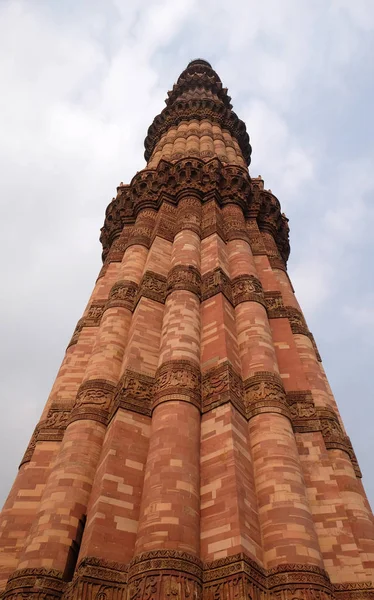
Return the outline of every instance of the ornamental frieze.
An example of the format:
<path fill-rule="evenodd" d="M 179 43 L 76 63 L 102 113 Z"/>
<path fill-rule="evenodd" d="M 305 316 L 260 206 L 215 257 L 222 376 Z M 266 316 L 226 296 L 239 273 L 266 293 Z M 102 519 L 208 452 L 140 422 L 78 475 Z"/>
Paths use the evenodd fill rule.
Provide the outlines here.
<path fill-rule="evenodd" d="M 205 273 L 202 277 L 202 285 L 201 296 L 202 302 L 210 298 L 219 293 L 222 293 L 227 299 L 231 303 L 233 303 L 232 294 L 231 281 L 228 275 L 219 267 L 209 272 Z"/>
<path fill-rule="evenodd" d="M 31 568 L 15 571 L 9 579 L 3 596 L 4 600 L 21 600 L 25 598 L 40 600 L 160 600 L 171 598 L 180 600 L 374 600 L 374 590 L 371 581 L 332 584 L 327 573 L 318 566 L 288 563 L 266 570 L 243 553 L 223 558 L 204 564 L 196 557 L 179 550 L 154 550 L 135 557 L 128 565 L 87 556 L 80 562 L 70 584 L 63 581 L 62 573 L 54 569 L 40 568 Z"/>
<path fill-rule="evenodd" d="M 112 415 L 114 415 L 118 408 L 122 408 L 146 415 L 150 417 L 151 411 L 151 401 L 154 382 L 154 378 L 131 370 L 127 369 L 122 376 L 115 393 Z"/>
<path fill-rule="evenodd" d="M 145 297 L 153 300 L 157 302 L 164 303 L 166 296 L 166 285 L 167 281 L 165 277 L 155 272 L 151 271 L 146 271 L 143 276 L 139 288 L 136 298 L 135 305 L 137 304 L 141 297 Z"/>
<path fill-rule="evenodd" d="M 321 432 L 327 450 L 332 449 L 338 449 L 347 453 L 351 461 L 355 473 L 358 478 L 362 477 L 361 471 L 349 437 L 344 433 L 334 410 L 329 407 L 315 407 L 311 391 L 291 391 L 287 393 L 287 400 L 295 433 L 300 433 Z"/>
<path fill-rule="evenodd" d="M 166 295 L 168 295 L 177 290 L 184 290 L 192 292 L 200 298 L 201 294 L 201 276 L 199 271 L 196 267 L 192 266 L 177 265 L 170 270 L 167 278 Z"/>
<path fill-rule="evenodd" d="M 5 600 L 21 600 L 25 598 L 29 598 L 33 600 L 54 600 L 61 598 L 62 594 L 66 587 L 66 583 L 63 580 L 61 572 L 54 569 L 42 568 L 27 568 L 14 571 L 8 580 L 5 591 L 1 597 Z"/>
<path fill-rule="evenodd" d="M 69 423 L 79 420 L 86 419 L 94 420 L 104 424 L 108 422 L 108 417 L 115 387 L 110 381 L 99 379 L 85 381 L 81 386 L 78 391 L 76 402 L 70 414 Z"/>
<path fill-rule="evenodd" d="M 289 306 L 287 309 L 287 315 L 289 319 L 291 327 L 292 333 L 297 334 L 302 334 L 308 336 L 309 332 L 306 322 L 301 312 L 297 309 Z"/>
<path fill-rule="evenodd" d="M 243 382 L 241 378 L 234 370 L 232 366 L 229 362 L 225 362 L 211 369 L 204 374 L 202 378 L 202 412 L 206 412 L 230 401 L 241 413 L 245 415 Z"/>
<path fill-rule="evenodd" d="M 30 462 L 32 458 L 36 445 L 38 437 L 39 428 L 38 424 L 34 430 L 29 442 L 29 443 L 25 452 L 19 466 L 20 467 L 25 463 Z"/>
<path fill-rule="evenodd" d="M 67 347 L 67 349 L 71 346 L 76 344 L 78 342 L 79 336 L 84 326 L 84 318 L 80 318 L 76 326 L 71 339 Z"/>
<path fill-rule="evenodd" d="M 254 275 L 241 275 L 232 279 L 232 295 L 234 307 L 243 302 L 251 301 L 258 302 L 264 306 L 265 306 L 264 292 L 260 281 Z"/>
<path fill-rule="evenodd" d="M 275 291 L 268 291 L 264 293 L 266 307 L 268 314 L 269 319 L 272 318 L 278 318 L 287 316 L 281 292 Z"/>
<path fill-rule="evenodd" d="M 106 300 L 99 300 L 94 302 L 90 305 L 88 309 L 87 314 L 84 319 L 84 327 L 95 327 L 99 326 L 105 307 Z"/>
<path fill-rule="evenodd" d="M 74 576 L 73 581 L 69 583 L 63 596 L 63 600 L 127 600 L 127 566 L 120 563 L 98 559 L 94 557 L 85 557 L 79 564 Z"/>
<path fill-rule="evenodd" d="M 288 405 L 286 400 L 286 396 L 280 376 L 276 373 L 264 371 L 260 371 L 255 374 L 244 381 L 246 415 L 248 419 L 260 413 L 270 412 L 274 412 L 282 414 L 290 419 L 291 418 Z"/>
<path fill-rule="evenodd" d="M 156 372 L 155 383 L 153 393 L 153 408 L 162 402 L 170 400 L 182 400 L 193 404 L 201 409 L 201 398 L 200 369 L 194 362 L 187 360 L 172 360 L 164 363 Z"/>
<path fill-rule="evenodd" d="M 86 316 L 79 319 L 79 320 L 73 333 L 73 335 L 67 347 L 68 348 L 73 345 L 77 344 L 80 334 L 84 327 L 98 327 L 100 323 L 105 308 L 106 300 L 99 300 L 93 302 L 89 307 Z"/>
<path fill-rule="evenodd" d="M 374 600 L 374 590 L 373 586 L 372 581 L 368 581 L 364 582 L 352 582 L 335 584 L 334 587 L 335 598 L 338 600 Z"/>
<path fill-rule="evenodd" d="M 111 246 L 106 258 L 107 263 L 114 262 L 121 262 L 123 258 L 125 250 L 126 250 L 131 231 L 130 227 L 128 226 L 122 230 L 120 237 L 115 240 Z"/>
<path fill-rule="evenodd" d="M 105 309 L 120 307 L 126 308 L 131 311 L 134 309 L 135 301 L 138 290 L 138 287 L 136 283 L 132 281 L 121 280 L 121 281 L 116 282 L 110 290 L 108 300 L 106 304 Z"/>
<path fill-rule="evenodd" d="M 215 233 L 223 240 L 225 240 L 225 236 L 223 226 L 223 219 L 222 212 L 217 203 L 216 199 L 214 199 L 209 201 L 203 205 L 202 216 L 201 235 L 201 239 L 204 239 Z"/>
<path fill-rule="evenodd" d="M 201 237 L 202 204 L 199 197 L 192 196 L 188 197 L 182 196 L 179 201 L 178 210 L 178 214 L 176 232 L 177 233 L 185 229 L 191 230 Z"/>
<path fill-rule="evenodd" d="M 60 407 L 55 404 L 49 411 L 45 421 L 40 422 L 38 435 L 37 437 L 37 441 L 62 441 L 65 430 L 67 426 L 70 413 L 70 409 L 65 406 Z"/>
<path fill-rule="evenodd" d="M 131 183 L 126 189 L 126 194 L 122 194 L 122 187 L 118 188 L 119 194 L 108 207 L 107 214 L 101 233 L 101 241 L 103 245 L 103 260 L 120 260 L 125 248 L 132 244 L 140 244 L 149 247 L 155 235 L 155 215 L 165 204 L 176 205 L 180 202 L 180 192 L 189 192 L 204 205 L 213 199 L 217 206 L 234 205 L 244 211 L 244 216 L 249 218 L 244 229 L 242 219 L 227 219 L 228 237 L 233 240 L 232 236 L 247 239 L 252 236 L 251 243 L 254 254 L 264 254 L 264 244 L 259 233 L 258 225 L 271 231 L 274 239 L 273 247 L 269 248 L 270 260 L 274 268 L 284 269 L 289 253 L 289 231 L 287 218 L 282 214 L 278 200 L 271 194 L 264 191 L 253 193 L 248 171 L 244 168 L 236 165 L 224 165 L 216 156 L 208 161 L 198 158 L 186 157 L 172 163 L 162 159 L 155 169 L 145 169 L 136 174 Z M 207 218 L 203 216 L 201 233 L 202 239 L 215 232 L 224 239 L 222 215 L 212 220 L 212 215 Z M 157 222 L 157 234 L 171 241 L 174 234 L 175 219 L 161 219 Z M 178 229 L 185 218 L 185 227 L 193 229 L 200 235 L 199 219 L 196 204 L 189 216 L 187 210 L 177 225 Z M 256 222 L 257 228 L 251 231 L 248 227 L 248 222 Z M 113 254 L 107 255 L 113 244 Z M 135 219 L 137 214 L 142 217 L 140 221 Z"/>
<path fill-rule="evenodd" d="M 250 234 L 249 237 L 249 242 L 251 249 L 252 253 L 254 256 L 266 254 L 266 250 L 263 241 L 262 237 L 260 233 L 256 234 Z"/>

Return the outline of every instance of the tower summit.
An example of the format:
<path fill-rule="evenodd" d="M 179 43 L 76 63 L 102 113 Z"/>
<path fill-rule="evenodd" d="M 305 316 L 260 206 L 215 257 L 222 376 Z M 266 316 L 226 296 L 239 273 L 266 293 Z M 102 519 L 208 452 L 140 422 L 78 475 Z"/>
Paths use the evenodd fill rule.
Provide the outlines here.
<path fill-rule="evenodd" d="M 101 235 L 104 262 L 84 313 L 74 331 L 42 416 L 34 431 L 0 518 L 0 558 L 2 599 L 69 600 L 343 600 L 374 598 L 374 520 L 362 485 L 359 467 L 322 367 L 321 358 L 298 303 L 285 267 L 289 256 L 288 223 L 275 196 L 264 188 L 263 179 L 248 176 L 251 148 L 245 126 L 232 109 L 231 100 L 218 75 L 205 60 L 191 61 L 169 93 L 164 110 L 153 120 L 145 140 L 146 167 L 127 185 L 121 183 L 108 207 Z"/>

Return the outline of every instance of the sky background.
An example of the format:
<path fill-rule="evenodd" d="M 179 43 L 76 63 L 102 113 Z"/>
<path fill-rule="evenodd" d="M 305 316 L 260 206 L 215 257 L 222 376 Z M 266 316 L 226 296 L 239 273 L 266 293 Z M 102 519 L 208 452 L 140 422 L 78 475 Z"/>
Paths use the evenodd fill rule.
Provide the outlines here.
<path fill-rule="evenodd" d="M 24 451 L 47 398 L 72 333 L 85 306 L 101 266 L 99 236 L 106 208 L 121 181 L 128 183 L 135 173 L 145 167 L 143 142 L 150 122 L 163 108 L 166 94 L 189 61 L 200 56 L 209 61 L 229 90 L 236 113 L 246 122 L 253 149 L 250 174 L 264 176 L 265 186 L 276 195 L 290 220 L 291 238 L 290 276 L 321 356 L 362 470 L 367 493 L 374 506 L 374 412 L 372 382 L 374 342 L 374 284 L 372 263 L 374 246 L 374 129 L 373 110 L 374 2 L 370 0 L 230 0 L 187 0 L 133 1 L 124 0 L 0 1 L 0 234 L 2 257 L 0 264 L 0 354 L 1 388 L 0 451 L 1 461 L 0 502 L 6 498 Z"/>

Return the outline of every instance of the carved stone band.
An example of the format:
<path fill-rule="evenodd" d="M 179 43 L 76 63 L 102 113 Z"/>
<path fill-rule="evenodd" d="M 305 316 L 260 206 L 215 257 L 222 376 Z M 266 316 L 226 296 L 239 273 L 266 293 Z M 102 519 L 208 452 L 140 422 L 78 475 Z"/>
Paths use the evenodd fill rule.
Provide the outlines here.
<path fill-rule="evenodd" d="M 70 414 L 69 420 L 69 424 L 78 420 L 94 420 L 104 424 L 107 424 L 113 396 L 115 388 L 114 384 L 106 380 L 98 379 L 85 381 L 80 387 L 78 391 L 76 402 Z"/>
<path fill-rule="evenodd" d="M 243 383 L 241 378 L 234 370 L 229 362 L 225 362 L 211 369 L 203 375 L 202 382 L 202 411 L 206 412 L 230 401 L 245 417 L 244 395 Z"/>
<path fill-rule="evenodd" d="M 185 266 L 179 265 L 172 268 L 168 275 L 166 293 L 167 295 L 176 290 L 186 290 L 196 294 L 200 299 L 201 295 L 201 276 L 199 270 L 193 266 Z"/>
<path fill-rule="evenodd" d="M 151 415 L 151 401 L 154 382 L 154 378 L 149 376 L 138 373 L 130 370 L 126 370 L 121 378 L 116 390 L 114 400 L 114 404 L 112 412 L 112 417 L 119 408 L 130 410 L 135 412 L 149 416 Z"/>
<path fill-rule="evenodd" d="M 328 575 L 324 570 L 316 566 L 311 565 L 293 564 L 284 564 L 269 570 L 267 580 L 268 589 L 271 597 L 279 597 L 279 595 L 286 600 L 290 600 L 296 598 L 319 598 L 319 600 L 332 600 L 334 597 L 333 588 Z"/>
<path fill-rule="evenodd" d="M 79 320 L 75 329 L 72 337 L 68 345 L 68 348 L 73 345 L 77 343 L 80 333 L 84 327 L 99 327 L 103 313 L 105 308 L 106 300 L 99 300 L 92 303 L 89 308 L 86 316 Z"/>
<path fill-rule="evenodd" d="M 201 410 L 200 368 L 190 360 L 176 360 L 166 362 L 157 370 L 153 395 L 152 409 L 162 402 L 177 400 L 185 401 L 193 404 Z"/>
<path fill-rule="evenodd" d="M 17 600 L 23 598 L 34 598 L 37 600 L 44 598 L 52 599 L 61 597 L 66 585 L 62 578 L 62 573 L 54 569 L 42 568 L 24 568 L 26 569 L 16 570 L 9 578 L 7 584 L 6 589 L 2 598 L 9 600 Z"/>
<path fill-rule="evenodd" d="M 265 302 L 263 290 L 261 283 L 254 275 L 240 275 L 232 280 L 232 295 L 234 307 L 243 302 L 251 301 L 258 302 L 264 306 L 265 306 Z"/>
<path fill-rule="evenodd" d="M 164 303 L 166 295 L 166 278 L 159 274 L 152 271 L 146 271 L 144 275 L 140 284 L 139 289 L 134 306 L 134 308 L 142 296 L 153 300 L 157 302 Z"/>
<path fill-rule="evenodd" d="M 3 596 L 4 600 L 17 600 L 25 597 L 37 600 L 65 598 L 71 600 L 91 599 L 102 600 L 164 600 L 171 598 L 182 600 L 245 600 L 252 598 L 258 600 L 315 600 L 374 600 L 374 590 L 371 582 L 351 582 L 332 584 L 327 573 L 318 566 L 288 563 L 267 570 L 242 553 L 203 564 L 199 559 L 182 551 L 172 550 L 155 550 L 139 555 L 128 565 L 87 556 L 79 564 L 71 583 L 63 582 L 62 573 L 56 570 L 44 568 L 32 568 L 15 571 L 9 579 Z"/>
<path fill-rule="evenodd" d="M 134 600 L 138 598 L 151 598 L 155 600 L 162 600 L 175 597 L 181 600 L 187 600 L 191 599 L 202 600 L 202 564 L 200 560 L 186 553 L 173 550 L 160 550 L 142 554 L 133 560 L 129 565 L 128 580 L 128 598 Z"/>
<path fill-rule="evenodd" d="M 105 310 L 116 307 L 122 307 L 132 311 L 133 309 L 138 287 L 135 282 L 122 280 L 115 283 L 113 287 L 111 288 Z"/>
<path fill-rule="evenodd" d="M 291 420 L 291 418 L 282 381 L 280 377 L 277 373 L 262 371 L 255 374 L 244 381 L 245 395 L 245 400 L 246 416 L 249 419 L 261 413 L 273 412 L 281 414 L 285 416 Z"/>
<path fill-rule="evenodd" d="M 182 210 L 175 229 L 171 215 L 163 215 L 156 221 L 149 208 L 157 212 L 165 201 L 175 206 L 179 204 L 181 191 L 187 191 L 205 205 L 213 199 L 217 209 L 217 215 L 211 214 L 207 220 L 203 214 L 201 232 L 202 238 L 215 232 L 227 241 L 222 224 L 221 206 L 232 205 L 239 207 L 248 215 L 247 222 L 254 221 L 263 229 L 269 229 L 274 237 L 275 246 L 271 252 L 265 248 L 259 237 L 258 227 L 252 236 L 248 228 L 228 217 L 227 236 L 248 239 L 249 232 L 253 253 L 268 254 L 272 267 L 285 270 L 290 248 L 288 239 L 289 231 L 287 220 L 282 214 L 279 202 L 272 194 L 263 190 L 256 190 L 245 169 L 236 165 L 225 165 L 216 156 L 208 161 L 192 157 L 181 156 L 173 157 L 173 162 L 162 159 L 155 169 L 145 169 L 136 174 L 129 186 L 119 186 L 117 195 L 108 206 L 104 225 L 101 231 L 104 261 L 119 260 L 124 249 L 133 244 L 140 244 L 149 247 L 156 234 L 171 241 L 175 230 L 179 231 L 185 221 L 185 226 L 199 233 L 199 217 L 196 205 L 192 208 L 189 216 L 187 211 Z M 144 220 L 135 224 L 136 216 L 144 210 L 150 211 Z M 119 246 L 110 253 L 111 247 L 116 245 L 120 234 Z M 127 239 L 126 230 L 133 228 Z M 228 158 L 222 155 L 224 161 Z"/>
<path fill-rule="evenodd" d="M 232 287 L 230 277 L 219 267 L 205 274 L 202 279 L 202 291 L 201 295 L 202 301 L 204 301 L 217 294 L 222 293 L 232 305 L 233 304 L 232 291 Z"/>
<path fill-rule="evenodd" d="M 311 341 L 316 354 L 317 360 L 321 362 L 321 358 L 316 345 L 313 335 L 309 330 L 303 315 L 297 308 L 289 306 L 284 306 L 281 292 L 275 291 L 265 292 L 265 302 L 269 319 L 276 318 L 289 318 L 291 329 L 293 334 L 299 334 L 306 335 Z"/>
<path fill-rule="evenodd" d="M 294 431 L 297 433 L 321 432 L 325 443 L 326 449 L 338 449 L 347 453 L 352 463 L 356 476 L 361 479 L 362 475 L 352 445 L 348 436 L 346 436 L 342 429 L 336 414 L 332 408 L 326 407 L 324 408 L 315 406 L 312 395 L 310 391 L 292 391 L 287 393 L 287 401 L 289 405 Z"/>

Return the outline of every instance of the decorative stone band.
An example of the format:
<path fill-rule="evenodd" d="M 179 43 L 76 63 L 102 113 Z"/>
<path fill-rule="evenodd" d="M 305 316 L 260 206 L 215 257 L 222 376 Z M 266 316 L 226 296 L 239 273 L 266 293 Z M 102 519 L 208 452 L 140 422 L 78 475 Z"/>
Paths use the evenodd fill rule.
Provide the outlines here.
<path fill-rule="evenodd" d="M 298 335 L 296 334 L 306 335 L 311 341 L 316 354 L 317 360 L 321 362 L 321 358 L 316 345 L 313 335 L 309 330 L 303 315 L 297 308 L 289 306 L 284 306 L 281 292 L 275 291 L 270 291 L 264 293 L 265 301 L 269 319 L 282 318 L 289 318 L 291 329 L 293 334 Z"/>
<path fill-rule="evenodd" d="M 154 220 L 154 216 L 134 225 L 136 216 L 149 208 L 158 211 L 166 202 L 176 206 L 186 192 L 204 204 L 203 208 L 213 200 L 216 205 L 217 219 L 211 214 L 207 221 L 203 213 L 202 237 L 217 231 L 225 241 L 222 216 L 217 217 L 221 206 L 234 204 L 240 207 L 249 221 L 256 221 L 259 227 L 271 231 L 279 252 L 278 262 L 274 262 L 274 267 L 284 269 L 289 253 L 289 229 L 286 218 L 282 215 L 279 201 L 271 194 L 263 190 L 255 192 L 247 170 L 243 167 L 232 165 L 226 165 L 216 158 L 206 161 L 191 156 L 182 158 L 176 162 L 161 160 L 155 169 L 147 168 L 137 173 L 123 194 L 124 186 L 118 188 L 118 194 L 108 206 L 101 236 L 105 261 L 110 260 L 109 255 L 111 246 L 117 244 L 118 235 L 125 246 L 136 243 L 149 247 L 154 235 L 163 235 L 161 229 L 165 230 L 168 240 L 174 231 L 179 231 L 177 222 L 176 230 L 172 219 L 162 227 L 160 222 Z M 229 215 L 226 228 L 230 240 L 233 236 L 248 239 L 247 233 L 239 223 L 232 222 Z M 199 233 L 198 216 L 193 207 L 190 215 L 182 210 L 181 223 L 186 219 L 186 226 Z M 127 240 L 125 231 L 127 227 L 132 229 Z M 263 249 L 263 242 L 260 253 L 267 253 Z M 258 235 L 258 227 L 254 235 Z M 122 247 L 117 252 L 122 252 Z"/>
<path fill-rule="evenodd" d="M 187 196 L 180 196 L 179 202 L 178 215 L 175 231 L 176 234 L 185 229 L 191 230 L 201 238 L 202 232 L 201 228 L 202 212 L 202 204 L 199 195 L 192 196 L 189 191 Z"/>
<path fill-rule="evenodd" d="M 324 408 L 315 406 L 311 391 L 291 391 L 287 393 L 287 400 L 291 414 L 294 431 L 297 433 L 321 432 L 325 443 L 326 449 L 340 449 L 348 454 L 357 477 L 361 479 L 362 475 L 350 439 L 345 434 L 342 429 L 336 414 L 332 408 L 326 407 Z"/>
<path fill-rule="evenodd" d="M 110 309 L 108 308 L 122 307 L 132 311 L 134 306 L 135 299 L 137 294 L 138 288 L 137 284 L 135 282 L 122 280 L 117 282 L 116 282 L 110 291 L 108 300 L 105 306 L 105 310 Z"/>
<path fill-rule="evenodd" d="M 267 587 L 267 575 L 266 570 L 244 554 L 240 553 L 205 564 L 203 572 L 204 591 L 203 598 L 207 600 L 224 600 L 233 598 L 244 599 L 265 600 L 268 598 Z"/>
<path fill-rule="evenodd" d="M 126 370 L 123 375 L 116 389 L 111 417 L 112 418 L 120 407 L 121 408 L 125 409 L 149 416 L 151 415 L 151 401 L 154 382 L 154 378 L 146 375 L 135 372 L 130 370 Z"/>
<path fill-rule="evenodd" d="M 251 301 L 258 302 L 264 306 L 265 306 L 264 292 L 260 281 L 252 275 L 240 275 L 232 280 L 232 291 L 233 305 L 236 306 L 243 302 Z"/>
<path fill-rule="evenodd" d="M 62 578 L 62 573 L 54 569 L 40 568 L 26 568 L 14 572 L 9 578 L 7 584 L 6 589 L 2 598 L 8 600 L 20 600 L 24 598 L 31 598 L 34 600 L 52 600 L 61 598 L 66 585 Z"/>
<path fill-rule="evenodd" d="M 232 286 L 231 281 L 228 275 L 219 267 L 205 274 L 202 278 L 202 285 L 201 296 L 202 302 L 210 298 L 219 293 L 222 293 L 231 304 L 233 304 L 232 290 Z"/>
<path fill-rule="evenodd" d="M 267 582 L 270 597 L 274 597 L 284 600 L 291 600 L 298 598 L 326 600 L 330 600 L 334 598 L 333 588 L 328 575 L 324 570 L 316 566 L 299 564 L 285 564 L 268 571 Z"/>
<path fill-rule="evenodd" d="M 215 233 L 225 242 L 225 235 L 223 227 L 223 219 L 222 212 L 215 198 L 215 195 L 212 196 L 203 207 L 202 220 L 201 239 L 204 239 Z"/>
<path fill-rule="evenodd" d="M 71 583 L 67 584 L 63 599 L 68 600 L 127 600 L 127 565 L 119 563 L 91 557 L 85 557 L 79 564 Z"/>
<path fill-rule="evenodd" d="M 197 364 L 188 360 L 174 360 L 166 362 L 157 369 L 152 401 L 152 409 L 162 402 L 176 400 L 188 402 L 194 404 L 197 408 L 201 409 L 201 383 L 200 370 Z"/>
<path fill-rule="evenodd" d="M 25 463 L 30 462 L 32 458 L 37 442 L 46 441 L 55 441 L 60 442 L 63 438 L 64 432 L 66 428 L 70 412 L 70 409 L 67 409 L 66 405 L 62 405 L 54 404 L 49 411 L 45 420 L 38 423 L 33 433 L 25 453 L 19 466 L 20 467 Z"/>
<path fill-rule="evenodd" d="M 144 275 L 140 284 L 139 288 L 134 304 L 134 308 L 142 296 L 153 300 L 161 303 L 165 303 L 166 293 L 166 278 L 159 274 L 152 271 L 146 271 Z"/>
<path fill-rule="evenodd" d="M 129 227 L 125 227 L 121 233 L 121 235 L 115 239 L 108 252 L 106 258 L 106 263 L 108 264 L 112 262 L 121 262 L 123 258 L 124 253 L 127 247 L 130 237 L 131 230 Z"/>
<path fill-rule="evenodd" d="M 78 339 L 83 327 L 99 327 L 101 319 L 105 308 L 106 300 L 99 300 L 91 304 L 88 310 L 87 315 L 79 320 L 75 329 L 72 337 L 67 347 L 68 348 L 78 342 Z"/>
<path fill-rule="evenodd" d="M 34 430 L 26 450 L 21 461 L 19 465 L 19 468 L 24 464 L 31 461 L 37 442 L 39 430 L 39 425 L 37 425 Z"/>
<path fill-rule="evenodd" d="M 234 370 L 229 362 L 225 362 L 216 367 L 212 368 L 203 375 L 202 380 L 202 413 L 206 412 L 230 401 L 244 417 L 246 415 L 244 400 L 244 391 L 242 379 Z"/>
<path fill-rule="evenodd" d="M 242 275 L 235 278 L 231 281 L 227 274 L 221 268 L 217 268 L 205 274 L 202 278 L 202 291 L 201 296 L 204 301 L 219 293 L 223 293 L 227 299 L 234 307 L 243 302 L 250 301 L 258 302 L 265 307 L 265 301 L 263 289 L 260 281 L 252 275 Z"/>
<path fill-rule="evenodd" d="M 374 589 L 371 582 L 349 582 L 332 585 L 327 573 L 318 566 L 286 563 L 268 571 L 242 553 L 204 564 L 197 558 L 182 551 L 172 550 L 156 550 L 139 555 L 127 565 L 87 556 L 80 562 L 71 583 L 64 582 L 60 572 L 52 569 L 24 569 L 14 572 L 9 579 L 3 596 L 3 600 L 20 600 L 27 597 L 36 600 L 148 600 L 165 600 L 172 597 L 181 600 L 295 600 L 374 600 Z"/>
<path fill-rule="evenodd" d="M 128 573 L 128 600 L 143 599 L 162 600 L 173 597 L 183 600 L 202 599 L 202 581 L 203 565 L 199 559 L 184 552 L 172 550 L 156 550 L 139 555 L 130 563 Z"/>
<path fill-rule="evenodd" d="M 115 384 L 103 379 L 93 379 L 85 382 L 81 385 L 78 391 L 76 402 L 70 414 L 68 424 L 78 420 L 92 420 L 107 424 L 115 388 Z"/>
<path fill-rule="evenodd" d="M 374 600 L 374 590 L 373 585 L 371 580 L 366 582 L 356 582 L 335 584 L 334 587 L 335 596 L 337 600 Z"/>
<path fill-rule="evenodd" d="M 283 415 L 291 420 L 291 416 L 287 402 L 286 396 L 281 378 L 277 373 L 264 371 L 259 371 L 244 381 L 246 418 L 249 419 L 261 413 L 278 413 Z"/>
<path fill-rule="evenodd" d="M 201 294 L 201 276 L 199 270 L 193 266 L 176 265 L 169 273 L 167 279 L 166 292 L 166 296 L 176 290 L 187 290 L 197 295 L 200 300 Z"/>

